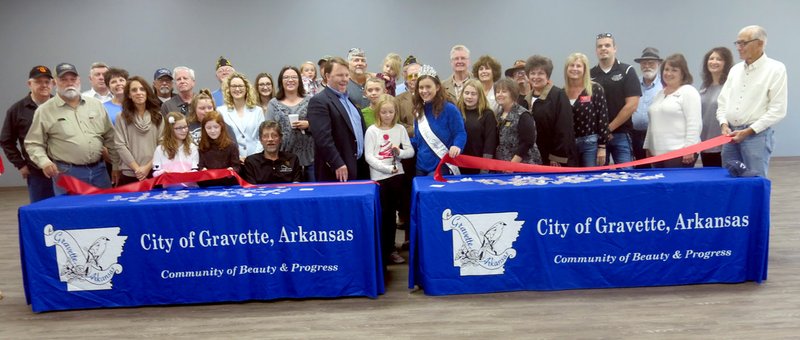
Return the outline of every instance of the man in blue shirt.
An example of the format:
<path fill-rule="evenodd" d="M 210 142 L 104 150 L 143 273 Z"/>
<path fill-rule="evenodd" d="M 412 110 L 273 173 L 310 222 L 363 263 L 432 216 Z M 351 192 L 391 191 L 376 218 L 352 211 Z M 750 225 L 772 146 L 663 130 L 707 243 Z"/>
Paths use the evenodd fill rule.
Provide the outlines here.
<path fill-rule="evenodd" d="M 643 50 L 641 57 L 633 60 L 639 64 L 642 75 L 640 81 L 642 95 L 639 101 L 637 108 L 632 117 L 633 129 L 631 132 L 632 145 L 634 154 L 636 160 L 646 158 L 646 154 L 643 148 L 643 144 L 649 123 L 648 109 L 654 98 L 657 93 L 662 90 L 663 86 L 661 82 L 659 68 L 662 60 L 659 55 L 659 50 L 652 47 L 648 47 Z M 649 166 L 637 166 L 637 168 L 649 168 Z"/>
<path fill-rule="evenodd" d="M 308 118 L 312 135 L 314 139 L 315 155 L 315 176 L 318 181 L 344 181 L 369 178 L 369 172 L 367 164 L 363 156 L 366 125 L 360 112 L 348 95 L 348 85 L 351 81 L 348 62 L 339 57 L 334 57 L 323 67 L 323 73 L 327 82 L 327 88 L 310 99 L 308 106 Z"/>
<path fill-rule="evenodd" d="M 228 77 L 232 74 L 236 72 L 229 60 L 221 56 L 217 59 L 216 68 L 216 76 L 220 84 L 220 88 L 211 93 L 214 100 L 216 106 L 220 106 L 225 105 L 224 98 L 222 90 L 222 85 Z"/>

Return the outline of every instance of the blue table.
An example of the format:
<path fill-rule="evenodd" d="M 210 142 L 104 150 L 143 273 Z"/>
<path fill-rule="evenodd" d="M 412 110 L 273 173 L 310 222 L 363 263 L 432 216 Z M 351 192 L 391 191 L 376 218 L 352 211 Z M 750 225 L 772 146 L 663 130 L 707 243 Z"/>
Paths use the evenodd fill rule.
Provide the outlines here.
<path fill-rule="evenodd" d="M 731 178 L 724 169 L 671 169 L 600 173 L 495 175 L 464 177 L 448 177 L 449 183 L 439 183 L 428 177 L 416 177 L 412 199 L 411 248 L 409 287 L 420 286 L 426 294 L 436 295 L 526 290 L 552 290 L 741 282 L 765 280 L 767 275 L 770 182 L 762 178 Z"/>
<path fill-rule="evenodd" d="M 25 292 L 34 312 L 69 309 L 297 298 L 355 296 L 376 297 L 385 291 L 378 246 L 379 202 L 376 184 L 365 183 L 349 185 L 277 187 L 252 189 L 204 189 L 157 191 L 130 194 L 57 197 L 19 208 L 21 254 Z"/>

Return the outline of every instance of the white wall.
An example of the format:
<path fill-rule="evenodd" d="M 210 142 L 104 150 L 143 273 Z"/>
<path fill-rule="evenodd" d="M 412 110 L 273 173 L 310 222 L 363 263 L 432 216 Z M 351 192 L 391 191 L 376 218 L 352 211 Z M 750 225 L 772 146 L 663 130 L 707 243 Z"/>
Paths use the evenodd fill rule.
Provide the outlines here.
<path fill-rule="evenodd" d="M 789 72 L 789 114 L 776 128 L 777 143 L 774 156 L 800 156 L 800 134 L 793 132 L 800 124 L 792 97 L 800 79 L 791 72 L 800 64 L 800 49 L 793 38 L 800 29 L 796 17 L 800 10 L 799 1 L 650 1 L 593 0 L 555 1 L 430 1 L 414 0 L 392 1 L 342 0 L 334 1 L 258 1 L 254 0 L 202 1 L 179 0 L 157 1 L 86 0 L 82 1 L 29 0 L 0 2 L 0 45 L 3 51 L 0 60 L 0 116 L 5 117 L 5 109 L 25 95 L 27 73 L 33 65 L 42 64 L 52 67 L 65 60 L 80 68 L 84 90 L 88 88 L 88 67 L 95 60 L 126 68 L 130 73 L 150 79 L 156 68 L 188 65 L 196 70 L 198 87 L 215 87 L 214 62 L 221 54 L 230 59 L 235 68 L 251 78 L 263 70 L 275 75 L 281 66 L 316 59 L 325 54 L 344 56 L 349 48 L 358 46 L 366 51 L 370 70 L 378 71 L 383 57 L 390 51 L 403 55 L 414 54 L 421 61 L 432 65 L 445 77 L 450 75 L 448 52 L 452 44 L 463 43 L 472 50 L 473 60 L 483 54 L 491 54 L 501 62 L 504 69 L 515 60 L 535 54 L 549 56 L 557 67 L 552 77 L 558 85 L 562 83 L 561 67 L 568 54 L 579 51 L 589 55 L 592 63 L 596 63 L 593 47 L 596 33 L 612 32 L 618 41 L 618 59 L 631 64 L 645 46 L 659 47 L 663 56 L 680 52 L 687 57 L 698 85 L 702 56 L 713 46 L 727 46 L 736 54 L 732 43 L 741 27 L 751 24 L 763 25 L 769 33 L 768 55 L 785 63 Z M 8 172 L 0 178 L 0 186 L 25 185 L 18 173 L 2 155 Z"/>

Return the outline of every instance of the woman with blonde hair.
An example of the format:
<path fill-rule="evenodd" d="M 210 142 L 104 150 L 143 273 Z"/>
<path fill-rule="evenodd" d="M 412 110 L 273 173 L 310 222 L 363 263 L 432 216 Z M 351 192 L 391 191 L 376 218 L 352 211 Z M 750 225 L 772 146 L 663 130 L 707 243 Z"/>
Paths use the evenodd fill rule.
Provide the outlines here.
<path fill-rule="evenodd" d="M 464 87 L 458 101 L 457 106 L 461 112 L 465 122 L 465 127 L 467 138 L 463 154 L 478 157 L 489 158 L 493 158 L 498 142 L 498 129 L 494 111 L 488 105 L 484 91 L 484 87 L 478 79 L 470 79 L 465 82 Z M 461 170 L 463 174 L 475 174 L 479 172 L 477 169 L 470 169 L 466 168 Z"/>
<path fill-rule="evenodd" d="M 606 156 L 606 143 L 610 132 L 608 128 L 608 111 L 604 91 L 601 85 L 591 81 L 590 77 L 588 57 L 581 53 L 573 53 L 567 59 L 564 67 L 565 91 L 572 107 L 574 132 L 577 151 L 577 159 L 579 166 L 588 167 L 605 164 Z"/>
<path fill-rule="evenodd" d="M 243 160 L 247 156 L 258 153 L 263 151 L 263 147 L 260 142 L 258 134 L 258 129 L 260 125 L 265 119 L 264 113 L 256 101 L 256 96 L 246 77 L 240 73 L 233 73 L 225 82 L 223 97 L 226 104 L 218 107 L 217 111 L 223 116 L 224 120 L 233 130 L 235 134 L 238 146 L 240 158 Z"/>

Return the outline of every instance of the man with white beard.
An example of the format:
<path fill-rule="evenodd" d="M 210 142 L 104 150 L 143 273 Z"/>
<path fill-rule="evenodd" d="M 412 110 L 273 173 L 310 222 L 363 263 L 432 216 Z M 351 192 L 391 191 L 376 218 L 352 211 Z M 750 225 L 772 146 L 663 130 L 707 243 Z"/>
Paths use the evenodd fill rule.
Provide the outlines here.
<path fill-rule="evenodd" d="M 153 81 L 153 88 L 161 103 L 163 103 L 172 98 L 175 94 L 173 91 L 173 78 L 172 73 L 169 69 L 165 68 L 161 68 L 155 71 Z"/>
<path fill-rule="evenodd" d="M 646 158 L 646 154 L 643 148 L 643 144 L 649 123 L 648 113 L 648 109 L 655 96 L 663 87 L 660 79 L 659 72 L 660 63 L 664 60 L 660 58 L 658 49 L 652 47 L 648 47 L 643 50 L 641 57 L 633 60 L 639 64 L 642 75 L 640 82 L 642 96 L 641 96 L 636 110 L 632 116 L 633 129 L 631 132 L 632 145 L 634 154 L 636 160 Z M 650 166 L 640 166 L 644 168 Z"/>
<path fill-rule="evenodd" d="M 116 163 L 118 159 L 114 145 L 114 130 L 103 104 L 97 99 L 90 97 L 82 97 L 80 91 L 80 79 L 74 64 L 62 63 L 56 67 L 56 80 L 57 94 L 36 109 L 32 122 L 24 143 L 26 149 L 31 159 L 44 173 L 48 178 L 55 179 L 60 174 L 66 174 L 100 188 L 109 188 L 111 183 L 102 154 L 104 145 L 111 153 L 112 162 Z M 54 184 L 54 192 L 58 195 L 66 193 L 58 186 Z"/>

